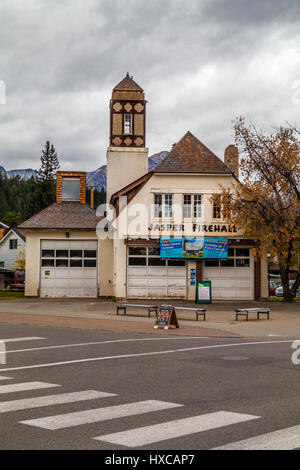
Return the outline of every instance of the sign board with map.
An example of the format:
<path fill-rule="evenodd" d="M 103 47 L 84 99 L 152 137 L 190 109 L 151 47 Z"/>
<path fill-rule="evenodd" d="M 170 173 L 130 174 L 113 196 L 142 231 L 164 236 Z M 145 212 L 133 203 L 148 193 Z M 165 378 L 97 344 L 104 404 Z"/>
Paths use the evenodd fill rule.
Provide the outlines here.
<path fill-rule="evenodd" d="M 211 281 L 197 281 L 196 288 L 196 302 L 197 304 L 204 303 L 212 303 L 211 290 Z"/>

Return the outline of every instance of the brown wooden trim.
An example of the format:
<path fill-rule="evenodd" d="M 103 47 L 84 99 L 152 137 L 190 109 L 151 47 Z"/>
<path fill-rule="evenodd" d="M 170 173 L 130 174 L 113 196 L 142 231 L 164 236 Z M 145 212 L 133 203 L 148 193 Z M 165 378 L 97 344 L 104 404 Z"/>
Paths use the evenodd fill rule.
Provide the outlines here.
<path fill-rule="evenodd" d="M 129 245 L 131 246 L 135 245 L 140 246 L 142 245 L 147 246 L 159 246 L 160 244 L 160 240 L 158 239 L 149 239 L 151 240 L 143 239 L 125 239 L 124 242 L 125 245 Z"/>
<path fill-rule="evenodd" d="M 254 300 L 260 300 L 261 296 L 261 260 L 258 256 L 258 258 L 254 260 Z"/>
<path fill-rule="evenodd" d="M 203 261 L 201 260 L 197 260 L 196 263 L 196 281 L 198 281 L 202 282 L 203 280 Z"/>

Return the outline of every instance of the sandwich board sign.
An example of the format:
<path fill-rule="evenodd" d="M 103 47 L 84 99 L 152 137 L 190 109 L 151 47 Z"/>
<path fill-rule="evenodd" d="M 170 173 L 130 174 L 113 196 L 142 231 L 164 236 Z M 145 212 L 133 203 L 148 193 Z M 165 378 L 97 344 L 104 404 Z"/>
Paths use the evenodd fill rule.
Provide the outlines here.
<path fill-rule="evenodd" d="M 204 303 L 212 303 L 211 290 L 211 281 L 197 281 L 196 288 L 196 302 L 197 304 Z"/>
<path fill-rule="evenodd" d="M 155 321 L 154 328 L 158 328 L 161 327 L 165 329 L 167 329 L 172 325 L 176 327 L 177 328 L 179 328 L 179 326 L 176 315 L 175 308 L 171 305 L 161 305 L 157 314 Z"/>

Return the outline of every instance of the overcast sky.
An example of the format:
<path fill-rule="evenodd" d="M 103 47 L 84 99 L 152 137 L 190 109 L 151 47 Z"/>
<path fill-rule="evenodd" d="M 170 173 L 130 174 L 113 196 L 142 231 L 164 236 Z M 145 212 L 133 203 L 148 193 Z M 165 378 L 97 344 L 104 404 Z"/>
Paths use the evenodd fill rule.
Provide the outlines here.
<path fill-rule="evenodd" d="M 50 140 L 57 150 L 62 169 L 93 170 L 105 163 L 109 134 L 109 102 L 112 88 L 129 72 L 144 90 L 148 101 L 147 120 L 147 144 L 150 154 L 169 149 L 188 129 L 223 159 L 224 148 L 233 141 L 232 120 L 241 114 L 268 128 L 284 124 L 287 120 L 300 125 L 300 0 L 30 0 L 0 0 L 0 80 L 6 84 L 6 104 L 0 104 L 0 164 L 8 170 L 16 168 L 39 167 L 41 150 L 46 140 Z"/>

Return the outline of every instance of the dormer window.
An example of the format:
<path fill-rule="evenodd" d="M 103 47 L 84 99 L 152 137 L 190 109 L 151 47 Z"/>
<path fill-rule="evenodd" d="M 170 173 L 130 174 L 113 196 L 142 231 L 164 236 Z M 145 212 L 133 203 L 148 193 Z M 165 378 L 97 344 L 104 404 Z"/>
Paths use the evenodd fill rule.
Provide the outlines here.
<path fill-rule="evenodd" d="M 80 178 L 62 178 L 62 200 L 67 201 L 79 201 L 80 199 Z"/>
<path fill-rule="evenodd" d="M 79 202 L 82 204 L 86 203 L 86 172 L 68 171 L 58 171 L 56 181 L 57 203 L 61 203 L 67 201 L 74 201 Z"/>
<path fill-rule="evenodd" d="M 132 126 L 132 115 L 130 114 L 125 114 L 124 117 L 124 134 L 132 134 L 133 131 Z"/>

